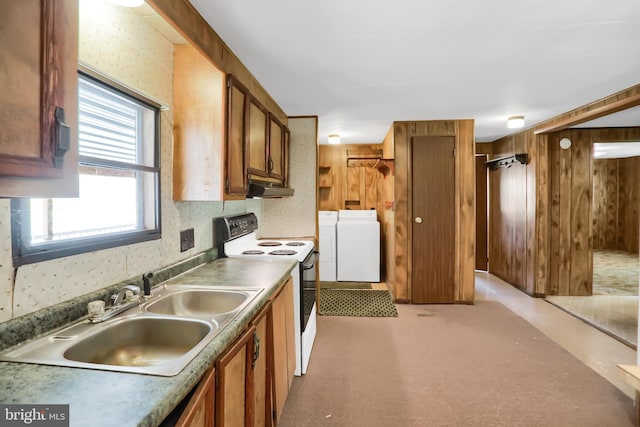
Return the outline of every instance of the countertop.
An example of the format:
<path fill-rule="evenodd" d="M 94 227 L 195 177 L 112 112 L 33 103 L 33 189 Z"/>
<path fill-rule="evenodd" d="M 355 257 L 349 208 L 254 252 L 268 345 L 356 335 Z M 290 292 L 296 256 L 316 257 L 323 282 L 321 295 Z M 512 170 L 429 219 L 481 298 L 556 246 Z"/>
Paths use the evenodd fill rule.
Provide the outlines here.
<path fill-rule="evenodd" d="M 226 347 L 240 334 L 247 324 L 270 298 L 278 287 L 286 281 L 296 263 L 292 261 L 271 259 L 267 260 L 222 258 L 200 266 L 161 284 L 181 284 L 216 285 L 264 288 L 255 301 L 226 326 L 179 374 L 173 377 L 167 377 L 19 363 L 0 362 L 0 404 L 70 404 L 70 426 L 84 427 L 89 426 L 95 427 L 156 426 L 162 422 L 189 392 Z"/>

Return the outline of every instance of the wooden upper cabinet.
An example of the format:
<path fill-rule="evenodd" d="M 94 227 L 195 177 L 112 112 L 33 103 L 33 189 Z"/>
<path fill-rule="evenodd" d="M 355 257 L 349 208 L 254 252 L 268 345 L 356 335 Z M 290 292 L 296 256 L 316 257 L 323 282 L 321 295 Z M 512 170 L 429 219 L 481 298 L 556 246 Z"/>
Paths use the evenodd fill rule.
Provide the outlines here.
<path fill-rule="evenodd" d="M 245 154 L 246 150 L 245 114 L 248 106 L 248 90 L 230 75 L 227 78 L 227 123 L 226 146 L 226 188 L 227 194 L 232 195 L 245 196 L 247 192 L 247 175 L 246 171 L 247 167 Z"/>
<path fill-rule="evenodd" d="M 78 195 L 77 135 L 78 4 L 77 0 L 23 0 L 4 2 L 0 16 L 0 44 L 2 51 L 0 58 L 0 158 L 0 197 L 69 197 Z"/>
<path fill-rule="evenodd" d="M 284 140 L 285 133 L 284 131 L 284 127 L 274 116 L 270 115 L 269 120 L 270 120 L 269 127 L 269 152 L 268 156 L 269 176 L 276 179 L 284 180 L 285 161 L 284 148 L 285 147 Z"/>
<path fill-rule="evenodd" d="M 173 199 L 183 201 L 219 201 L 225 199 L 224 187 L 225 173 L 224 153 L 225 99 L 225 75 L 204 56 L 188 44 L 175 46 L 174 57 L 174 138 Z"/>
<path fill-rule="evenodd" d="M 249 161 L 248 173 L 259 176 L 268 177 L 268 130 L 267 126 L 269 113 L 254 97 L 249 100 L 248 117 L 248 139 Z"/>

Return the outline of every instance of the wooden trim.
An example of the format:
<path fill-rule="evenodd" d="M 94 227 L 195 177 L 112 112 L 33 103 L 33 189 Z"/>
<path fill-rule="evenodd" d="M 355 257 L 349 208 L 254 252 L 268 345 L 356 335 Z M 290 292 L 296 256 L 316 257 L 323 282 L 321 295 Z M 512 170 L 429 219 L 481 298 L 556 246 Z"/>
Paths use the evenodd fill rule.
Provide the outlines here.
<path fill-rule="evenodd" d="M 635 106 L 640 105 L 640 84 L 630 88 L 566 113 L 546 121 L 534 127 L 534 134 L 548 133 L 561 130 L 592 120 L 630 108 Z"/>
<path fill-rule="evenodd" d="M 147 0 L 148 4 L 196 48 L 207 57 L 222 71 L 234 75 L 241 80 L 251 93 L 265 105 L 268 110 L 274 113 L 283 124 L 287 125 L 287 116 L 281 108 L 246 67 L 206 21 L 191 4 L 188 0 Z"/>

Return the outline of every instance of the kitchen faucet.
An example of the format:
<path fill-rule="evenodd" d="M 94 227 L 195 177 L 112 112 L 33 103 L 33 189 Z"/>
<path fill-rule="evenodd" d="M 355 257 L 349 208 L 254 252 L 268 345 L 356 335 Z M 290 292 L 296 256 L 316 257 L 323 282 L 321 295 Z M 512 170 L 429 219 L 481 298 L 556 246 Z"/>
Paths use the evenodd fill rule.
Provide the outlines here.
<path fill-rule="evenodd" d="M 122 304 L 126 296 L 126 291 L 131 291 L 135 297 L 140 294 L 140 288 L 132 284 L 128 284 L 119 290 L 117 294 L 112 295 L 113 303 L 113 307 L 116 307 Z"/>
<path fill-rule="evenodd" d="M 101 313 L 97 314 L 90 314 L 89 319 L 90 323 L 98 323 L 103 322 L 139 303 L 140 288 L 137 285 L 129 284 L 120 289 L 117 293 L 112 295 L 113 305 Z M 130 291 L 131 296 L 127 295 Z"/>
<path fill-rule="evenodd" d="M 143 297 L 146 299 L 150 297 L 151 293 L 151 288 L 150 279 L 154 277 L 152 271 L 142 275 L 143 281 Z"/>

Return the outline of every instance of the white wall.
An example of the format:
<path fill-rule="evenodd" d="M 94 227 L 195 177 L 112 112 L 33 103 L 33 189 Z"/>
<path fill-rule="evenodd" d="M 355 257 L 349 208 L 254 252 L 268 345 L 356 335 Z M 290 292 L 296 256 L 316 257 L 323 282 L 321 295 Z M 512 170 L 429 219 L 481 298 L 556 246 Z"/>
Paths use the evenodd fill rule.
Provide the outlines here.
<path fill-rule="evenodd" d="M 260 235 L 267 237 L 296 238 L 316 236 L 316 193 L 317 159 L 317 117 L 301 117 L 299 118 L 289 118 L 288 124 L 291 134 L 290 139 L 289 184 L 295 191 L 292 197 L 277 199 L 264 199 L 263 204 L 263 218 L 259 218 L 260 223 Z"/>
<path fill-rule="evenodd" d="M 172 197 L 172 157 L 173 45 L 148 25 L 133 11 L 114 5 L 106 0 L 80 0 L 80 61 L 155 100 L 171 108 L 161 113 L 161 189 L 162 239 L 128 246 L 115 248 L 23 266 L 14 271 L 12 264 L 11 248 L 10 200 L 0 200 L 0 322 L 32 312 L 176 262 L 212 247 L 212 217 L 242 212 L 248 209 L 245 201 L 223 202 L 173 202 Z M 179 231 L 191 227 L 195 229 L 195 247 L 183 253 L 179 252 Z M 262 210 L 261 201 L 252 201 L 250 209 Z"/>

